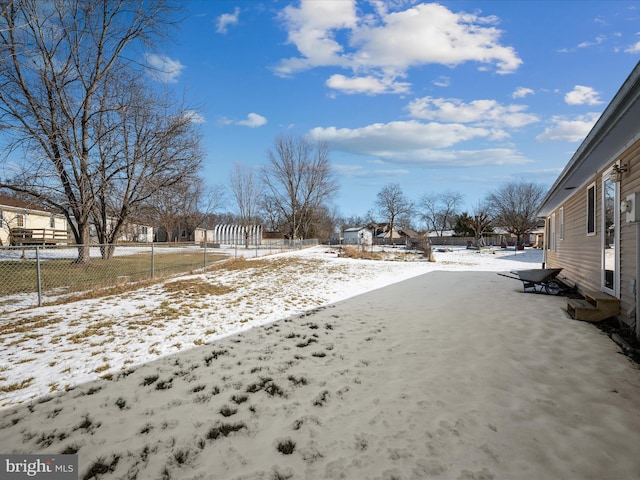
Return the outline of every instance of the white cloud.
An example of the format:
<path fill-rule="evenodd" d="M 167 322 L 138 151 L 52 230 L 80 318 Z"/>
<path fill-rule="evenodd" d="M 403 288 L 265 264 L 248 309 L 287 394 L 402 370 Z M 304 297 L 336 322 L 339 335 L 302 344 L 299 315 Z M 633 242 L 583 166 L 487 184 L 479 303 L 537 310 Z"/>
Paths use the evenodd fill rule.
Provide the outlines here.
<path fill-rule="evenodd" d="M 235 122 L 235 124 L 249 127 L 254 128 L 262 126 L 267 123 L 267 119 L 259 114 L 253 113 L 249 113 L 246 120 L 239 121 Z"/>
<path fill-rule="evenodd" d="M 407 107 L 412 117 L 417 118 L 447 122 L 471 123 L 477 126 L 519 128 L 539 121 L 538 116 L 524 112 L 528 108 L 523 105 L 502 105 L 494 100 L 476 100 L 466 103 L 458 99 L 448 99 L 428 97 L 423 97 L 412 101 Z"/>
<path fill-rule="evenodd" d="M 576 85 L 572 91 L 567 93 L 564 98 L 566 103 L 570 105 L 597 105 L 603 103 L 598 97 L 598 92 L 590 87 L 580 85 Z"/>
<path fill-rule="evenodd" d="M 238 23 L 240 11 L 239 7 L 236 7 L 233 14 L 224 14 L 220 15 L 217 19 L 216 26 L 216 30 L 218 33 L 225 34 L 227 33 L 229 25 L 235 25 Z"/>
<path fill-rule="evenodd" d="M 405 176 L 410 174 L 410 170 L 406 169 L 367 169 L 361 165 L 337 164 L 332 164 L 332 166 L 340 176 L 345 177 L 374 178 L 387 178 Z"/>
<path fill-rule="evenodd" d="M 189 118 L 192 122 L 198 124 L 202 123 L 206 123 L 204 116 L 197 112 L 192 110 L 188 110 L 184 112 L 185 117 Z"/>
<path fill-rule="evenodd" d="M 560 116 L 554 116 L 551 120 L 552 126 L 548 127 L 544 132 L 535 138 L 539 141 L 562 141 L 575 142 L 582 141 L 588 134 L 597 121 L 600 115 L 599 113 L 589 113 L 591 114 L 581 116 L 571 119 Z"/>
<path fill-rule="evenodd" d="M 288 32 L 288 41 L 296 47 L 300 55 L 282 60 L 274 70 L 278 75 L 288 76 L 297 72 L 321 66 L 330 66 L 351 69 L 356 75 L 353 80 L 365 78 L 369 81 L 350 92 L 379 93 L 380 83 L 395 85 L 395 77 L 405 77 L 409 68 L 430 64 L 453 66 L 468 62 L 476 62 L 485 66 L 493 66 L 498 74 L 513 73 L 522 62 L 513 48 L 500 44 L 501 31 L 496 28 L 497 19 L 493 17 L 481 17 L 475 14 L 455 13 L 440 4 L 421 4 L 405 10 L 389 13 L 388 9 L 398 5 L 376 3 L 375 13 L 359 17 L 354 0 L 330 1 L 302 0 L 299 7 L 288 6 L 283 11 L 281 17 Z M 327 85 L 345 86 L 346 82 L 342 82 L 334 80 Z M 365 90 L 368 84 L 372 90 Z M 347 79 L 343 76 L 337 80 Z"/>
<path fill-rule="evenodd" d="M 640 53 L 640 42 L 638 42 L 633 45 L 629 46 L 628 48 L 624 50 L 626 52 L 624 53 L 628 53 L 635 54 Z"/>
<path fill-rule="evenodd" d="M 288 42 L 296 46 L 302 56 L 283 60 L 275 72 L 284 76 L 318 66 L 341 65 L 347 65 L 346 58 L 342 57 L 343 47 L 335 38 L 335 31 L 345 29 L 354 29 L 357 23 L 355 0 L 333 1 L 306 1 L 302 0 L 299 7 L 287 6 L 282 12 L 281 16 L 288 31 Z"/>
<path fill-rule="evenodd" d="M 145 58 L 147 63 L 147 71 L 150 76 L 156 80 L 165 83 L 175 83 L 185 67 L 178 60 L 174 60 L 165 55 L 155 54 L 145 54 Z"/>
<path fill-rule="evenodd" d="M 531 163 L 532 162 L 518 152 L 508 148 L 490 148 L 492 149 L 470 150 L 456 150 L 425 152 L 425 159 L 427 159 L 430 166 L 457 167 L 501 166 Z"/>
<path fill-rule="evenodd" d="M 226 117 L 220 116 L 219 116 L 216 121 L 217 125 L 223 126 L 232 125 L 235 123 L 234 121 Z"/>
<path fill-rule="evenodd" d="M 326 128 L 318 127 L 311 130 L 309 134 L 312 138 L 327 141 L 332 150 L 345 152 L 378 158 L 385 162 L 407 166 L 474 166 L 515 164 L 526 163 L 527 159 L 515 151 L 505 148 L 497 148 L 482 150 L 454 150 L 449 148 L 459 143 L 480 138 L 493 139 L 495 132 L 490 129 L 467 126 L 460 124 L 423 123 L 416 121 L 381 123 L 354 129 L 330 127 Z"/>
<path fill-rule="evenodd" d="M 523 98 L 529 95 L 533 95 L 536 93 L 532 89 L 524 87 L 518 87 L 512 94 L 512 98 Z"/>
<path fill-rule="evenodd" d="M 333 146 L 339 145 L 341 150 L 378 156 L 388 151 L 394 152 L 411 150 L 421 148 L 446 148 L 460 142 L 480 137 L 488 137 L 491 133 L 490 129 L 471 127 L 460 124 L 423 123 L 416 121 L 397 121 L 388 123 L 378 123 L 355 129 L 330 127 L 326 128 L 317 127 L 308 132 L 312 137 L 328 141 Z"/>
<path fill-rule="evenodd" d="M 344 75 L 334 74 L 326 81 L 326 85 L 331 88 L 348 94 L 361 93 L 370 95 L 388 93 L 405 93 L 409 91 L 409 84 L 402 82 L 396 82 L 392 80 L 382 79 L 371 76 L 357 77 L 346 78 Z"/>
<path fill-rule="evenodd" d="M 443 6 L 435 4 L 421 4 L 404 11 L 392 13 L 381 19 L 380 24 L 375 26 L 366 26 L 354 31 L 352 43 L 359 48 L 354 57 L 355 65 L 397 69 L 401 72 L 412 66 L 428 64 L 439 64 L 452 66 L 471 61 L 483 64 L 495 64 L 499 73 L 510 73 L 516 70 L 522 62 L 511 47 L 505 47 L 499 44 L 500 31 L 493 25 L 497 20 L 492 17 L 480 17 L 473 14 L 455 13 Z"/>
<path fill-rule="evenodd" d="M 420 149 L 406 152 L 402 152 L 384 158 L 388 163 L 392 163 L 410 166 L 459 168 L 516 165 L 530 163 L 532 162 L 516 151 L 508 148 L 492 148 L 490 149 L 466 150 L 460 150 L 452 149 L 448 150 L 426 149 Z"/>
<path fill-rule="evenodd" d="M 599 16 L 594 19 L 594 23 L 596 23 L 603 26 L 608 26 L 609 24 L 605 19 Z"/>
<path fill-rule="evenodd" d="M 434 85 L 442 88 L 449 87 L 450 83 L 450 78 L 445 76 L 441 76 L 434 80 L 433 83 Z"/>
<path fill-rule="evenodd" d="M 598 35 L 593 41 L 586 41 L 579 44 L 577 48 L 584 48 L 592 46 L 601 44 L 602 43 L 606 40 L 606 36 L 602 35 Z"/>

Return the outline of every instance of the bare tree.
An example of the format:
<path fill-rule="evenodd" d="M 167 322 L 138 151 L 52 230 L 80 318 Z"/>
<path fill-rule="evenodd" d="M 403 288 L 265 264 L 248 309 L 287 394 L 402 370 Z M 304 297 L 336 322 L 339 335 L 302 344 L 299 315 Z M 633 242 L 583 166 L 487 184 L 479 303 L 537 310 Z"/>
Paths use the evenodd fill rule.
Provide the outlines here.
<path fill-rule="evenodd" d="M 257 176 L 252 168 L 240 163 L 235 163 L 233 169 L 230 173 L 230 188 L 237 207 L 239 221 L 244 230 L 245 244 L 245 248 L 249 247 L 250 226 L 259 222 L 258 214 L 261 198 L 262 200 L 262 187 Z"/>
<path fill-rule="evenodd" d="M 268 164 L 263 170 L 262 176 L 270 203 L 286 221 L 288 234 L 291 239 L 308 238 L 312 230 L 314 216 L 319 208 L 329 200 L 337 191 L 338 185 L 330 164 L 328 145 L 322 141 L 313 146 L 307 138 L 291 135 L 281 135 L 276 138 L 274 147 L 268 151 Z"/>
<path fill-rule="evenodd" d="M 490 208 L 486 202 L 482 202 L 474 208 L 471 214 L 468 218 L 468 222 L 467 227 L 474 232 L 475 239 L 474 243 L 476 247 L 484 246 L 484 239 L 483 234 L 491 227 L 493 220 L 490 210 Z"/>
<path fill-rule="evenodd" d="M 110 88 L 100 96 L 100 114 L 95 117 L 98 124 L 93 128 L 98 134 L 97 148 L 99 155 L 94 178 L 99 180 L 93 183 L 95 204 L 92 222 L 96 229 L 99 243 L 110 245 L 102 250 L 104 259 L 110 258 L 121 229 L 139 206 L 156 193 L 175 184 L 194 182 L 203 157 L 200 147 L 200 134 L 195 130 L 191 115 L 185 109 L 175 108 L 158 97 L 147 94 L 141 85 L 123 75 L 109 84 Z M 111 105 L 112 99 L 117 99 L 118 104 Z M 118 106 L 121 101 L 126 106 Z"/>
<path fill-rule="evenodd" d="M 167 242 L 179 241 L 183 231 L 185 235 L 203 225 L 206 220 L 212 217 L 214 211 L 221 207 L 224 203 L 223 191 L 220 187 L 207 188 L 202 179 L 196 177 L 192 178 L 183 178 L 180 182 L 156 192 L 147 202 L 146 209 L 149 215 L 167 233 Z"/>
<path fill-rule="evenodd" d="M 387 185 L 377 194 L 376 205 L 381 216 L 388 220 L 390 233 L 392 237 L 397 220 L 406 217 L 410 217 L 413 212 L 413 204 L 407 198 L 402 191 L 400 185 L 396 183 L 392 183 Z"/>
<path fill-rule="evenodd" d="M 510 182 L 502 185 L 494 192 L 488 195 L 486 201 L 493 215 L 495 221 L 495 225 L 505 228 L 508 232 L 517 236 L 517 245 L 520 245 L 522 235 L 530 231 L 535 228 L 538 220 L 536 216 L 536 212 L 546 190 L 543 186 L 531 182 L 521 181 L 519 182 Z"/>
<path fill-rule="evenodd" d="M 267 230 L 273 232 L 280 231 L 286 223 L 283 215 L 274 197 L 268 195 L 264 195 L 260 202 L 260 211 L 266 223 Z"/>
<path fill-rule="evenodd" d="M 50 2 L 35 0 L 10 0 L 0 18 L 0 128 L 12 139 L 2 153 L 7 156 L 21 146 L 26 152 L 22 173 L 4 185 L 15 191 L 31 195 L 46 205 L 65 214 L 79 249 L 77 262 L 89 262 L 89 228 L 96 201 L 94 183 L 101 159 L 96 152 L 98 133 L 94 130 L 101 106 L 99 94 L 111 71 L 126 64 L 125 53 L 134 46 L 151 42 L 163 36 L 171 22 L 172 9 L 165 0 L 138 1 L 134 0 L 54 0 Z M 131 62 L 131 69 L 139 68 Z"/>
<path fill-rule="evenodd" d="M 337 219 L 338 214 L 335 207 L 331 208 L 326 205 L 320 205 L 314 212 L 310 222 L 307 222 L 309 226 L 305 233 L 305 238 L 317 238 L 322 243 L 328 242 L 332 237 L 336 229 Z"/>
<path fill-rule="evenodd" d="M 445 230 L 453 228 L 458 211 L 464 198 L 463 194 L 449 190 L 439 194 L 426 194 L 420 199 L 419 206 L 419 214 L 421 219 L 425 222 L 427 229 L 436 232 L 438 237 L 442 237 Z"/>
<path fill-rule="evenodd" d="M 372 220 L 367 217 L 363 216 L 356 215 L 352 215 L 347 217 L 340 217 L 336 220 L 339 227 L 342 231 L 348 228 L 355 227 L 363 227 L 372 221 Z"/>

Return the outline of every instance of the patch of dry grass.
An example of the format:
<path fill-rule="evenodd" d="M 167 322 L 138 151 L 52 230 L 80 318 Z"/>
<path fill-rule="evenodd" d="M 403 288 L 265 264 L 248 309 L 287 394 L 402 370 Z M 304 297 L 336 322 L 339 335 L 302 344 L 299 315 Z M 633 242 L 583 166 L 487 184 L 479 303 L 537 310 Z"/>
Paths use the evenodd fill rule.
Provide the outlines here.
<path fill-rule="evenodd" d="M 166 300 L 161 302 L 161 303 L 157 308 L 152 311 L 153 318 L 151 319 L 154 324 L 156 320 L 174 320 L 178 318 L 182 315 L 185 315 L 189 312 L 183 308 L 178 304 Z"/>
<path fill-rule="evenodd" d="M 382 252 L 372 252 L 349 246 L 344 246 L 342 255 L 349 258 L 359 259 L 374 260 L 383 260 L 384 258 Z"/>
<path fill-rule="evenodd" d="M 112 320 L 98 322 L 95 324 L 90 326 L 81 332 L 71 335 L 69 338 L 70 341 L 75 344 L 83 343 L 87 338 L 94 336 L 103 335 L 107 332 L 104 330 L 110 329 L 116 326 L 116 322 Z M 94 346 L 101 346 L 106 342 L 102 342 L 98 343 L 94 342 L 91 344 Z"/>
<path fill-rule="evenodd" d="M 63 319 L 59 317 L 51 317 L 44 315 L 38 315 L 30 318 L 14 321 L 0 326 L 0 335 L 8 335 L 16 333 L 24 333 L 31 332 L 36 329 L 46 327 L 63 321 Z"/>
<path fill-rule="evenodd" d="M 156 280 L 141 280 L 135 283 L 119 285 L 119 286 L 100 288 L 96 288 L 92 290 L 69 295 L 50 301 L 45 301 L 42 305 L 51 306 L 71 303 L 78 301 L 121 295 L 127 293 L 137 290 L 141 290 L 147 287 L 161 283 L 166 279 L 158 279 Z"/>
<path fill-rule="evenodd" d="M 32 362 L 36 360 L 36 358 L 25 358 L 16 362 L 16 364 L 23 364 Z"/>
<path fill-rule="evenodd" d="M 399 249 L 390 252 L 378 251 L 373 252 L 364 250 L 360 248 L 349 246 L 343 246 L 341 256 L 356 259 L 387 261 L 419 261 L 424 259 L 424 255 L 419 253 L 406 251 Z"/>
<path fill-rule="evenodd" d="M 7 386 L 0 386 L 0 393 L 7 393 L 23 389 L 29 387 L 32 382 L 34 379 L 34 377 L 30 377 L 18 383 L 14 383 Z"/>
<path fill-rule="evenodd" d="M 219 284 L 212 284 L 200 278 L 192 279 L 180 280 L 164 283 L 163 288 L 166 292 L 183 295 L 195 295 L 199 296 L 208 295 L 222 295 L 233 292 L 233 288 Z"/>
<path fill-rule="evenodd" d="M 100 373 L 105 371 L 111 368 L 111 366 L 107 363 L 97 367 L 94 371 L 97 373 Z"/>

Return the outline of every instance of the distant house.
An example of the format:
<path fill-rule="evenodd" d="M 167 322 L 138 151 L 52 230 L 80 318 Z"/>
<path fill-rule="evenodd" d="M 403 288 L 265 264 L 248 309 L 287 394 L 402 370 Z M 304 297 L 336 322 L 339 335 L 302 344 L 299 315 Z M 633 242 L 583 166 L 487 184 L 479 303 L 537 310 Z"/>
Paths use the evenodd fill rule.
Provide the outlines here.
<path fill-rule="evenodd" d="M 0 194 L 0 245 L 28 245 L 63 244 L 69 242 L 67 219 L 62 215 L 35 203 Z"/>
<path fill-rule="evenodd" d="M 126 222 L 123 226 L 118 237 L 117 241 L 127 243 L 149 243 L 153 242 L 154 236 L 154 230 L 153 226 L 130 222 Z"/>
<path fill-rule="evenodd" d="M 193 238 L 194 236 L 194 242 L 197 243 L 203 243 L 207 242 L 208 238 L 207 237 L 207 229 L 198 227 L 194 229 Z"/>
<path fill-rule="evenodd" d="M 366 227 L 352 227 L 344 230 L 343 237 L 343 243 L 346 245 L 372 245 L 373 239 L 373 234 L 372 230 Z"/>
<path fill-rule="evenodd" d="M 428 231 L 426 235 L 431 239 L 445 237 L 452 237 L 456 234 L 454 230 L 447 230 L 439 231 L 431 230 L 433 231 Z"/>
<path fill-rule="evenodd" d="M 154 230 L 153 226 L 134 222 L 132 219 L 123 223 L 114 242 L 123 243 L 150 243 L 154 241 Z M 91 223 L 89 226 L 89 231 L 90 241 L 93 245 L 99 243 L 98 233 L 95 224 Z M 117 219 L 114 217 L 108 217 L 106 223 L 106 227 L 111 233 L 117 224 Z M 75 219 L 72 217 L 72 221 L 76 226 Z"/>
<path fill-rule="evenodd" d="M 185 225 L 179 225 L 173 229 L 173 230 L 169 235 L 165 227 L 161 226 L 155 229 L 155 242 L 187 242 L 192 243 L 196 241 L 196 234 L 197 228 L 193 228 Z"/>
<path fill-rule="evenodd" d="M 423 238 L 423 235 L 420 234 L 411 229 L 402 227 L 398 229 L 398 231 L 399 235 L 403 238 L 410 239 L 416 239 Z"/>
<path fill-rule="evenodd" d="M 389 243 L 400 243 L 399 240 L 403 239 L 403 237 L 397 229 L 393 228 L 394 229 L 388 229 L 384 231 L 377 233 L 376 238 L 380 241 L 385 240 Z"/>
<path fill-rule="evenodd" d="M 162 242 L 193 243 L 199 244 L 207 243 L 218 243 L 223 244 L 228 243 L 244 243 L 244 234 L 238 233 L 237 238 L 232 242 L 229 235 L 225 236 L 222 232 L 227 233 L 231 229 L 222 229 L 223 226 L 217 225 L 212 229 L 208 229 L 203 227 L 192 227 L 181 224 L 174 228 L 170 236 L 167 235 L 166 228 L 162 227 L 155 228 L 155 242 Z"/>
<path fill-rule="evenodd" d="M 618 303 L 619 307 L 612 312 L 621 321 L 635 328 L 636 335 L 640 336 L 637 315 L 640 308 L 638 286 L 640 278 L 640 166 L 640 62 L 631 73 L 550 189 L 539 208 L 538 215 L 546 219 L 545 265 L 550 268 L 563 268 L 562 273 L 592 303 Z M 592 314 L 595 321 L 596 313 L 589 311 L 588 305 L 568 305 L 568 311 L 576 316 Z"/>
<path fill-rule="evenodd" d="M 374 239 L 374 243 L 379 244 L 408 245 L 417 239 L 423 238 L 420 234 L 410 229 L 394 225 L 392 230 L 390 223 L 379 223 L 373 222 L 368 224 L 365 228 L 371 231 Z"/>
<path fill-rule="evenodd" d="M 392 230 L 390 223 L 378 223 L 372 222 L 365 227 L 372 231 L 374 242 L 378 244 L 389 244 L 404 243 L 403 237 L 399 232 L 396 225 Z"/>

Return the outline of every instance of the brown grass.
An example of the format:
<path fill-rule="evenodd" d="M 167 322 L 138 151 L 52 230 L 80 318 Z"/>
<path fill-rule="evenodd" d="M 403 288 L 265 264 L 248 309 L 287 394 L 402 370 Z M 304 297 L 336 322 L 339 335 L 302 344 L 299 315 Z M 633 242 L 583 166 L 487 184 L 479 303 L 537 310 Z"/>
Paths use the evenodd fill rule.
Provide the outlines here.
<path fill-rule="evenodd" d="M 31 332 L 36 329 L 52 325 L 61 322 L 63 319 L 59 317 L 51 317 L 43 315 L 39 315 L 27 319 L 19 320 L 4 325 L 0 325 L 0 335 L 8 335 L 16 333 L 24 333 Z"/>
<path fill-rule="evenodd" d="M 29 377 L 31 378 L 26 379 L 19 383 L 14 383 L 8 386 L 0 386 L 0 393 L 6 393 L 15 391 L 20 390 L 26 388 L 31 384 L 34 379 L 34 377 Z"/>
<path fill-rule="evenodd" d="M 222 295 L 233 292 L 233 288 L 218 284 L 212 284 L 201 278 L 197 278 L 195 279 L 179 280 L 165 283 L 163 287 L 166 292 L 174 293 L 178 293 L 181 295 L 196 295 L 200 296 L 205 295 Z"/>
<path fill-rule="evenodd" d="M 358 259 L 375 260 L 382 260 L 385 258 L 381 252 L 372 252 L 349 246 L 345 246 L 343 249 L 343 256 L 350 258 Z"/>

